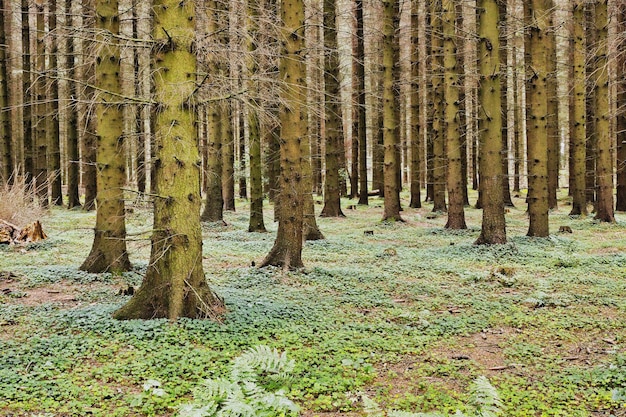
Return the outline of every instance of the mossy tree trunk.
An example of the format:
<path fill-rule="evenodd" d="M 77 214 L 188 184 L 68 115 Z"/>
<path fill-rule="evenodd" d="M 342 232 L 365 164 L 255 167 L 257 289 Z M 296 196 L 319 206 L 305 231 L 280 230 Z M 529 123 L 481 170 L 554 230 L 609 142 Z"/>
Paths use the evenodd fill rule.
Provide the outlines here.
<path fill-rule="evenodd" d="M 0 181 L 10 182 L 14 170 L 13 159 L 13 148 L 11 131 L 11 116 L 9 111 L 0 111 L 0 162 L 1 166 L 0 177 Z M 8 63 L 7 59 L 6 48 L 2 47 L 0 50 L 0 109 L 7 109 L 9 106 L 9 82 L 7 69 Z M 0 0 L 0 45 L 7 45 L 7 41 L 5 25 L 5 14 L 8 9 L 8 4 L 9 0 Z"/>
<path fill-rule="evenodd" d="M 613 143 L 610 133 L 610 109 L 609 102 L 610 98 L 608 68 L 608 8 L 606 0 L 596 0 L 595 5 L 595 29 L 598 43 L 595 47 L 595 65 L 596 71 L 594 75 L 595 95 L 595 115 L 597 138 L 596 142 L 597 158 L 596 164 L 597 192 L 596 212 L 595 219 L 604 222 L 615 222 L 613 200 L 613 168 L 612 149 Z"/>
<path fill-rule="evenodd" d="M 325 172 L 324 205 L 320 216 L 327 217 L 343 217 L 344 215 L 341 209 L 340 198 L 341 194 L 339 170 L 340 166 L 340 155 L 343 150 L 342 110 L 340 93 L 339 70 L 339 53 L 337 45 L 337 38 L 335 4 L 335 0 L 324 0 L 323 4 L 324 18 L 324 40 L 325 60 L 324 64 L 325 104 Z"/>
<path fill-rule="evenodd" d="M 585 191 L 586 184 L 585 180 L 586 162 L 586 105 L 585 90 L 586 66 L 585 62 L 586 50 L 584 0 L 577 0 L 573 6 L 573 17 L 571 25 L 571 46 L 572 68 L 570 112 L 570 166 L 572 205 L 570 215 L 579 215 L 583 217 L 587 216 L 587 203 Z"/>
<path fill-rule="evenodd" d="M 399 43 L 398 36 L 399 14 L 399 5 L 397 0 L 383 0 L 383 45 L 382 49 L 383 89 L 383 107 L 382 111 L 383 127 L 384 163 L 383 170 L 384 192 L 384 207 L 383 220 L 403 221 L 400 215 L 400 182 L 398 176 L 398 169 L 400 162 L 399 154 L 400 138 L 399 131 L 400 127 L 399 118 L 399 92 L 397 82 L 399 67 Z"/>
<path fill-rule="evenodd" d="M 457 20 L 455 0 L 442 0 L 443 33 L 444 87 L 444 108 L 445 134 L 448 164 L 447 177 L 448 199 L 448 219 L 445 227 L 451 229 L 466 229 L 464 205 L 462 159 L 459 114 L 460 102 L 460 76 L 457 61 L 456 26 Z"/>
<path fill-rule="evenodd" d="M 127 271 L 131 267 L 126 246 L 125 207 L 122 188 L 126 179 L 126 168 L 124 146 L 123 122 L 120 99 L 121 89 L 120 76 L 120 53 L 118 43 L 115 38 L 119 31 L 118 1 L 100 0 L 96 2 L 96 18 L 99 42 L 101 47 L 96 63 L 96 85 L 99 91 L 96 98 L 97 136 L 97 206 L 95 234 L 91 252 L 81 266 L 81 270 L 95 273 L 108 271 L 115 272 Z"/>
<path fill-rule="evenodd" d="M 506 227 L 504 209 L 503 187 L 501 183 L 503 176 L 501 155 L 502 149 L 502 129 L 500 63 L 499 50 L 500 46 L 498 24 L 500 19 L 497 0 L 479 0 L 477 4 L 478 18 L 479 43 L 478 48 L 480 81 L 479 88 L 479 99 L 480 107 L 478 132 L 480 141 L 479 166 L 481 201 L 483 211 L 481 233 L 475 244 L 501 244 L 506 243 Z"/>
<path fill-rule="evenodd" d="M 224 309 L 223 302 L 207 285 L 202 264 L 202 242 L 200 218 L 200 166 L 195 124 L 194 99 L 191 95 L 196 91 L 196 60 L 193 46 L 194 34 L 194 1 L 158 0 L 154 2 L 154 24 L 153 37 L 158 43 L 154 49 L 155 93 L 158 104 L 155 123 L 156 156 L 155 167 L 155 176 L 157 196 L 154 203 L 154 224 L 150 262 L 141 287 L 127 304 L 114 313 L 114 317 L 120 319 L 148 319 L 160 317 L 174 320 L 180 317 L 219 319 Z"/>
<path fill-rule="evenodd" d="M 304 57 L 302 53 L 304 46 L 304 31 L 305 25 L 303 0 L 285 0 L 280 3 L 280 10 L 282 25 L 281 32 L 281 51 L 279 67 L 279 77 L 285 84 L 282 90 L 282 104 L 280 114 L 281 129 L 280 138 L 280 194 L 277 206 L 280 206 L 277 235 L 273 246 L 260 266 L 277 266 L 286 269 L 295 269 L 303 267 L 302 256 L 302 249 L 304 186 L 302 179 L 301 141 L 306 132 L 306 113 L 302 110 L 306 103 L 306 73 Z"/>
<path fill-rule="evenodd" d="M 549 236 L 548 171 L 548 133 L 547 124 L 548 114 L 547 79 L 548 75 L 547 54 L 548 49 L 546 45 L 550 40 L 547 34 L 550 22 L 551 0 L 533 0 L 524 3 L 525 23 L 528 33 L 525 44 L 527 68 L 531 71 L 527 76 L 526 94 L 527 98 L 527 131 L 528 187 L 528 197 L 529 227 L 527 235 L 537 237 L 545 237 Z"/>

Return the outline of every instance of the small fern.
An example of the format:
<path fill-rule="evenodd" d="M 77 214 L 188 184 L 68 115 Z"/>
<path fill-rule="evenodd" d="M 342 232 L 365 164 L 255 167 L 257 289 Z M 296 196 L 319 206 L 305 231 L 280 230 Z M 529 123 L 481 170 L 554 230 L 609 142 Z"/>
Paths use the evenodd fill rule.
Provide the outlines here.
<path fill-rule="evenodd" d="M 248 350 L 233 361 L 228 379 L 205 380 L 194 392 L 194 402 L 190 404 L 185 404 L 179 407 L 178 417 L 258 417 L 297 414 L 300 408 L 287 397 L 285 387 L 289 382 L 294 366 L 294 362 L 288 359 L 285 353 L 281 353 L 266 346 L 258 346 Z"/>
<path fill-rule="evenodd" d="M 466 414 L 458 410 L 450 417 L 496 417 L 500 415 L 502 404 L 497 391 L 490 383 L 486 377 L 482 376 L 473 381 L 471 389 L 470 406 L 473 410 L 471 414 Z M 446 417 L 445 414 L 439 412 L 417 413 L 393 410 L 386 412 L 373 400 L 366 396 L 363 396 L 363 405 L 365 413 L 371 417 Z"/>

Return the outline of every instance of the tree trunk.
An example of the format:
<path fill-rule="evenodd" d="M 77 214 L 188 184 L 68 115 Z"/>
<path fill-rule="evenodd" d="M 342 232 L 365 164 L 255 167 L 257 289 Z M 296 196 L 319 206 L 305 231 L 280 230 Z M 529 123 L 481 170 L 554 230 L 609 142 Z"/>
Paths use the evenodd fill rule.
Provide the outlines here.
<path fill-rule="evenodd" d="M 128 271 L 131 267 L 126 247 L 125 208 L 122 188 L 126 181 L 123 136 L 123 121 L 120 103 L 121 85 L 119 77 L 120 69 L 119 46 L 113 39 L 119 32 L 118 2 L 109 0 L 98 0 L 96 4 L 97 26 L 99 30 L 98 39 L 102 46 L 96 64 L 96 85 L 99 91 L 96 101 L 97 131 L 98 149 L 96 159 L 98 168 L 97 203 L 95 234 L 91 252 L 81 266 L 81 270 L 96 273 L 109 271 L 114 272 Z"/>
<path fill-rule="evenodd" d="M 499 14 L 501 21 L 500 28 L 500 59 L 501 71 L 500 75 L 501 81 L 501 112 L 503 117 L 502 124 L 502 150 L 501 155 L 503 176 L 502 180 L 503 194 L 503 200 L 506 207 L 514 207 L 510 191 L 509 170 L 509 159 L 508 120 L 509 116 L 508 95 L 508 41 L 507 0 L 498 0 Z"/>
<path fill-rule="evenodd" d="M 431 75 L 432 79 L 433 103 L 432 137 L 433 151 L 432 159 L 433 167 L 433 212 L 446 212 L 446 154 L 445 143 L 446 139 L 444 133 L 445 124 L 444 115 L 444 81 L 443 44 L 443 39 L 442 0 L 431 0 L 432 54 L 432 71 Z"/>
<path fill-rule="evenodd" d="M 21 10 L 22 26 L 21 30 L 22 36 L 22 75 L 23 113 L 22 117 L 23 125 L 23 156 L 24 162 L 23 171 L 27 184 L 31 184 L 34 180 L 34 148 L 33 137 L 32 114 L 33 97 L 32 96 L 32 79 L 31 64 L 30 41 L 30 17 L 29 0 L 21 0 Z"/>
<path fill-rule="evenodd" d="M 154 5 L 155 21 L 153 36 L 159 43 L 155 57 L 154 78 L 156 95 L 159 105 L 155 120 L 157 148 L 155 178 L 158 195 L 154 203 L 154 226 L 149 266 L 141 286 L 129 302 L 113 314 L 118 319 L 147 319 L 163 317 L 172 320 L 182 317 L 219 319 L 224 310 L 223 302 L 208 286 L 204 274 L 202 262 L 202 239 L 199 213 L 201 204 L 200 187 L 199 157 L 193 109 L 188 105 L 196 89 L 195 78 L 188 75 L 196 73 L 196 59 L 192 49 L 194 25 L 194 3 L 175 0 L 157 0 Z"/>
<path fill-rule="evenodd" d="M 421 56 L 420 49 L 420 17 L 419 2 L 416 0 L 411 3 L 411 80 L 410 107 L 411 130 L 410 143 L 410 202 L 409 206 L 412 208 L 421 208 L 421 187 L 420 174 L 421 163 L 420 159 L 421 155 L 420 149 L 422 132 L 421 125 L 421 110 L 420 101 L 422 93 L 420 86 L 421 67 L 423 65 L 420 60 Z"/>
<path fill-rule="evenodd" d="M 554 26 L 551 18 L 549 28 L 546 34 L 545 41 L 546 46 L 547 68 L 546 90 L 547 96 L 547 112 L 548 158 L 547 162 L 548 166 L 548 201 L 549 209 L 557 209 L 557 196 L 559 177 L 560 153 L 559 123 L 558 116 L 559 111 L 558 107 L 557 72 L 556 36 Z M 554 0 L 549 4 L 554 7 Z"/>
<path fill-rule="evenodd" d="M 549 236 L 548 199 L 548 137 L 547 120 L 548 116 L 547 79 L 548 75 L 547 54 L 549 38 L 547 32 L 550 22 L 551 0 L 533 0 L 524 4 L 525 10 L 525 22 L 529 35 L 526 40 L 527 67 L 531 69 L 527 77 L 527 100 L 528 174 L 529 178 L 528 197 L 528 208 L 530 223 L 527 236 L 544 237 Z"/>
<path fill-rule="evenodd" d="M 6 47 L 0 48 L 0 108 L 3 109 L 0 114 L 0 162 L 1 166 L 0 177 L 0 182 L 8 183 L 12 180 L 12 176 L 14 172 L 11 118 L 10 112 L 4 110 L 9 108 L 9 81 L 7 68 L 9 64 L 7 58 Z M 7 40 L 5 22 L 5 15 L 8 10 L 8 6 L 9 0 L 0 0 L 0 45 L 7 45 Z"/>
<path fill-rule="evenodd" d="M 571 26 L 572 54 L 572 67 L 570 114 L 570 168 L 572 204 L 570 215 L 579 215 L 583 217 L 587 216 L 587 203 L 585 191 L 586 184 L 585 180 L 586 162 L 586 113 L 585 82 L 586 76 L 585 53 L 586 53 L 584 0 L 579 0 L 573 6 L 573 17 Z"/>
<path fill-rule="evenodd" d="M 480 144 L 479 166 L 481 201 L 483 210 L 481 233 L 475 244 L 501 244 L 506 243 L 506 230 L 502 181 L 502 129 L 500 63 L 499 51 L 500 45 L 498 29 L 499 15 L 497 0 L 478 0 L 477 5 L 478 15 L 479 45 L 479 70 L 480 74 L 479 101 L 481 109 L 478 128 Z"/>
<path fill-rule="evenodd" d="M 280 114 L 281 129 L 280 154 L 281 169 L 280 178 L 280 203 L 281 207 L 277 234 L 273 247 L 262 262 L 260 266 L 277 266 L 287 269 L 295 269 L 303 267 L 301 255 L 302 249 L 304 186 L 302 179 L 302 161 L 300 143 L 305 133 L 305 113 L 302 107 L 306 105 L 306 74 L 304 57 L 301 53 L 304 47 L 304 0 L 289 0 L 280 2 L 280 11 L 282 24 L 281 33 L 282 48 L 280 58 L 279 75 L 282 80 L 289 80 L 288 86 L 282 89 L 282 106 Z"/>
<path fill-rule="evenodd" d="M 50 97 L 47 103 L 47 114 L 46 133 L 49 150 L 48 171 L 51 177 L 50 194 L 52 204 L 59 206 L 63 206 L 62 185 L 60 131 L 59 92 L 58 44 L 57 11 L 57 0 L 48 0 L 49 9 L 48 18 L 49 72 L 52 73 L 48 76 L 49 82 L 48 86 Z"/>
<path fill-rule="evenodd" d="M 366 117 L 365 67 L 364 21 L 363 12 L 363 0 L 356 0 L 356 48 L 354 60 L 355 60 L 355 73 L 353 76 L 357 79 L 356 88 L 356 110 L 357 128 L 356 137 L 358 141 L 358 148 L 359 158 L 358 162 L 359 176 L 359 205 L 368 205 L 368 185 L 367 150 Z"/>
<path fill-rule="evenodd" d="M 626 81 L 622 78 L 618 85 L 617 104 L 617 108 L 620 109 L 617 118 L 617 184 L 616 207 L 616 211 L 626 211 Z M 623 75 L 626 70 L 626 39 L 622 37 L 618 67 Z M 626 31 L 626 5 L 622 3 L 618 14 L 619 24 L 619 29 L 623 35 Z"/>
<path fill-rule="evenodd" d="M 382 113 L 383 117 L 384 171 L 384 207 L 383 220 L 403 221 L 400 215 L 400 200 L 399 196 L 400 186 L 397 173 L 400 162 L 398 153 L 399 141 L 399 94 L 397 82 L 399 67 L 399 42 L 397 33 L 399 21 L 399 5 L 397 0 L 383 0 L 383 47 L 382 51 L 383 59 L 383 108 Z"/>
<path fill-rule="evenodd" d="M 444 106 L 445 134 L 448 164 L 447 177 L 448 198 L 449 202 L 448 218 L 445 228 L 452 229 L 466 229 L 464 206 L 462 160 L 459 114 L 460 92 L 460 77 L 457 62 L 456 26 L 457 20 L 455 2 L 451 0 L 443 0 L 442 4 L 443 30 L 444 90 Z"/>
<path fill-rule="evenodd" d="M 90 211 L 96 209 L 97 185 L 97 163 L 96 159 L 97 137 L 96 117 L 94 114 L 93 108 L 96 98 L 95 90 L 89 83 L 84 89 L 84 95 L 83 99 L 85 103 L 90 103 L 82 107 L 85 120 L 83 122 L 86 126 L 84 133 L 83 139 L 82 160 L 83 172 L 82 178 L 85 191 L 85 200 L 83 206 L 83 210 Z M 89 52 L 93 50 L 95 45 L 95 39 L 91 37 L 86 37 L 83 41 L 83 49 L 84 53 L 83 60 L 85 67 L 83 78 L 87 80 L 94 79 L 96 67 L 94 57 Z M 83 12 L 84 18 L 83 23 L 86 28 L 94 30 L 96 27 L 95 0 L 83 0 Z"/>
<path fill-rule="evenodd" d="M 606 0 L 597 0 L 595 4 L 595 26 L 597 41 L 595 48 L 595 66 L 596 70 L 594 79 L 595 91 L 595 114 L 597 138 L 596 144 L 597 154 L 596 172 L 597 182 L 597 198 L 595 219 L 604 222 L 615 222 L 613 200 L 613 162 L 611 152 L 613 144 L 610 133 L 609 81 L 608 72 L 608 9 Z"/>
<path fill-rule="evenodd" d="M 67 205 L 68 209 L 81 208 L 79 189 L 80 177 L 80 166 L 78 113 L 79 111 L 78 86 L 76 66 L 77 60 L 75 54 L 75 37 L 68 35 L 66 41 L 68 78 L 69 108 L 66 120 L 66 150 L 68 161 L 68 173 L 67 180 L 68 200 Z M 75 3 L 71 0 L 66 0 L 66 7 L 65 11 L 66 21 L 65 25 L 68 27 L 74 27 L 75 21 L 74 15 L 76 10 L 73 6 Z"/>
<path fill-rule="evenodd" d="M 234 139 L 232 118 L 233 114 L 233 103 L 229 101 L 224 109 L 224 113 L 221 120 L 222 128 L 222 193 L 224 205 L 224 210 L 231 211 L 235 211 L 235 175 L 234 171 L 235 155 L 235 143 Z"/>
<path fill-rule="evenodd" d="M 341 194 L 339 169 L 340 155 L 343 150 L 342 112 L 339 79 L 339 52 L 337 46 L 337 39 L 335 7 L 335 0 L 324 0 L 324 32 L 325 64 L 324 79 L 325 91 L 325 179 L 324 206 L 321 213 L 322 217 L 343 217 L 340 199 Z"/>
<path fill-rule="evenodd" d="M 207 176 L 207 193 L 203 211 L 201 217 L 201 221 L 212 222 L 223 222 L 223 209 L 222 178 L 222 163 L 223 165 L 222 150 L 222 111 L 218 104 L 209 104 L 207 109 L 208 113 L 207 138 L 208 143 Z"/>
<path fill-rule="evenodd" d="M 35 190 L 38 197 L 39 203 L 42 207 L 48 207 L 49 203 L 48 182 L 48 156 L 47 117 L 46 65 L 45 30 L 45 10 L 44 5 L 41 1 L 34 5 L 35 9 L 36 27 L 35 75 L 34 90 L 35 97 L 34 132 L 34 145 L 35 149 L 34 168 Z"/>

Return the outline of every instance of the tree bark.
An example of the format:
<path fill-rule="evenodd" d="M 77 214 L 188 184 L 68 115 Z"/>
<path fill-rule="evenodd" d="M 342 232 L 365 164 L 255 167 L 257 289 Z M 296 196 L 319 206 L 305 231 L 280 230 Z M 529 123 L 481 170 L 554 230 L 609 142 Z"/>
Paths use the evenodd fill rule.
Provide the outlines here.
<path fill-rule="evenodd" d="M 339 76 L 339 54 L 337 40 L 335 5 L 335 0 L 324 0 L 324 32 L 325 64 L 324 79 L 325 91 L 325 179 L 324 206 L 321 213 L 322 217 L 344 217 L 341 207 L 340 177 L 339 173 L 340 155 L 343 150 L 342 109 L 341 104 Z"/>
<path fill-rule="evenodd" d="M 528 209 L 530 222 L 527 236 L 544 237 L 549 236 L 548 199 L 548 136 L 547 123 L 548 113 L 547 82 L 548 72 L 546 43 L 550 41 L 546 33 L 550 25 L 551 0 L 533 0 L 525 3 L 525 22 L 529 34 L 526 39 L 527 66 L 531 70 L 527 77 L 527 127 L 528 147 L 527 151 L 529 184 L 528 191 Z"/>
<path fill-rule="evenodd" d="M 279 77 L 287 82 L 288 87 L 282 87 L 282 104 L 280 114 L 281 129 L 280 154 L 281 169 L 280 176 L 280 193 L 279 202 L 281 206 L 277 234 L 273 247 L 262 262 L 260 266 L 277 266 L 286 269 L 295 269 L 303 267 L 302 252 L 304 185 L 302 181 L 302 161 L 300 144 L 305 132 L 306 113 L 302 110 L 306 102 L 306 74 L 304 58 L 301 52 L 304 47 L 304 0 L 285 0 L 280 3 L 280 11 L 282 24 L 281 33 L 281 41 L 282 45 L 279 68 Z"/>
<path fill-rule="evenodd" d="M 586 148 L 585 144 L 586 138 L 586 91 L 585 87 L 586 71 L 585 57 L 586 51 L 584 0 L 579 0 L 573 4 L 573 17 L 571 26 L 572 58 L 572 68 L 570 112 L 570 149 L 571 157 L 570 166 L 572 205 L 570 215 L 579 215 L 583 217 L 587 216 L 587 203 L 585 190 L 586 184 L 585 180 L 586 162 Z"/>
<path fill-rule="evenodd" d="M 89 104 L 83 105 L 83 112 L 85 120 L 83 122 L 86 126 L 83 138 L 82 160 L 83 172 L 82 178 L 85 191 L 85 199 L 82 210 L 89 211 L 96 209 L 97 185 L 97 163 L 96 159 L 97 135 L 96 117 L 93 110 L 95 105 L 96 97 L 95 91 L 90 83 L 84 89 L 84 94 L 83 101 Z M 83 49 L 84 53 L 83 60 L 85 67 L 83 78 L 87 80 L 94 80 L 96 68 L 94 57 L 90 53 L 94 48 L 96 43 L 94 37 L 85 37 L 83 44 Z M 92 30 L 96 28 L 95 0 L 83 0 L 83 11 L 84 17 L 83 23 L 86 28 Z"/>
<path fill-rule="evenodd" d="M 617 105 L 619 111 L 617 117 L 617 183 L 616 208 L 617 211 L 626 211 L 626 81 L 622 78 L 618 84 Z M 622 37 L 621 42 L 620 54 L 618 60 L 618 68 L 623 74 L 626 70 L 626 39 Z M 618 16 L 619 22 L 619 29 L 623 35 L 626 31 L 626 5 L 621 3 Z"/>
<path fill-rule="evenodd" d="M 423 133 L 421 127 L 421 108 L 420 104 L 422 93 L 420 86 L 420 80 L 422 63 L 420 61 L 421 56 L 420 49 L 420 10 L 418 1 L 414 0 L 411 4 L 411 83 L 410 106 L 411 129 L 410 144 L 410 201 L 409 206 L 412 208 L 421 208 L 421 183 L 420 179 L 421 175 L 421 159 L 420 145 L 422 144 L 421 137 Z"/>
<path fill-rule="evenodd" d="M 97 180 L 98 184 L 96 221 L 94 241 L 90 253 L 79 269 L 95 273 L 110 271 L 115 272 L 128 271 L 131 267 L 126 247 L 125 206 L 122 188 L 126 181 L 123 136 L 123 121 L 120 103 L 121 85 L 119 76 L 120 70 L 120 60 L 118 43 L 113 39 L 119 32 L 118 1 L 98 0 L 96 4 L 97 26 L 99 30 L 98 37 L 102 46 L 96 62 L 96 84 L 99 91 L 96 100 L 97 134 L 98 148 L 96 159 L 98 170 Z"/>
<path fill-rule="evenodd" d="M 75 40 L 74 36 L 67 36 L 66 42 L 68 75 L 69 109 L 66 120 L 66 150 L 68 161 L 67 192 L 68 198 L 67 205 L 68 209 L 81 208 L 79 189 L 80 177 L 80 166 L 78 113 L 79 111 L 78 86 L 76 66 L 77 60 L 75 56 Z M 66 0 L 65 17 L 66 15 L 66 26 L 70 28 L 74 26 L 75 3 L 71 0 Z"/>
<path fill-rule="evenodd" d="M 497 0 L 478 0 L 477 5 L 478 14 L 479 46 L 479 70 L 480 74 L 479 99 L 481 110 L 479 117 L 479 130 L 480 150 L 479 163 L 481 202 L 483 210 L 481 233 L 475 244 L 501 244 L 506 243 L 506 228 L 504 210 L 503 188 L 501 182 L 503 178 L 501 153 L 502 149 L 502 129 L 500 63 L 499 51 L 500 45 L 498 29 L 499 15 Z"/>
<path fill-rule="evenodd" d="M 161 317 L 174 320 L 180 317 L 219 319 L 224 310 L 223 301 L 209 288 L 204 274 L 202 262 L 202 241 L 199 211 L 201 206 L 199 161 L 193 106 L 193 95 L 195 91 L 196 58 L 193 52 L 194 2 L 181 2 L 177 0 L 157 0 L 154 5 L 155 21 L 153 36 L 159 44 L 154 50 L 154 77 L 156 97 L 159 104 L 155 122 L 157 150 L 155 165 L 155 178 L 158 195 L 154 202 L 154 225 L 149 266 L 141 286 L 129 302 L 113 314 L 116 319 L 148 319 Z"/>
<path fill-rule="evenodd" d="M 460 76 L 457 61 L 456 26 L 457 20 L 455 2 L 451 0 L 443 0 L 442 5 L 443 28 L 444 100 L 445 138 L 446 142 L 448 166 L 447 173 L 448 203 L 448 218 L 445 228 L 452 229 L 466 229 L 464 206 L 462 160 L 459 114 L 460 94 Z"/>
<path fill-rule="evenodd" d="M 445 126 L 444 114 L 445 110 L 444 105 L 444 84 L 443 37 L 442 0 L 431 0 L 431 16 L 432 38 L 431 42 L 432 64 L 432 71 L 431 75 L 432 79 L 433 103 L 432 137 L 433 153 L 432 158 L 433 170 L 433 212 L 446 212 L 446 161 L 445 136 L 444 132 Z"/>
<path fill-rule="evenodd" d="M 0 177 L 1 182 L 8 183 L 12 180 L 12 176 L 14 172 L 12 135 L 11 118 L 10 112 L 3 109 L 9 109 L 9 91 L 8 64 L 6 48 L 2 47 L 0 50 L 0 108 L 4 110 L 0 112 L 0 162 L 1 166 Z M 0 0 L 0 45 L 7 45 L 7 40 L 5 22 L 5 16 L 9 0 Z"/>

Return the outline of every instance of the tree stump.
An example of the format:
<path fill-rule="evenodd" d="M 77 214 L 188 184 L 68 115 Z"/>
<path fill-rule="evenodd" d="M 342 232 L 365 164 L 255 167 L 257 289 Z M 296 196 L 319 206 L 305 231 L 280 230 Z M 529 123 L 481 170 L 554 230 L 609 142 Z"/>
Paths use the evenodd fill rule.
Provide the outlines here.
<path fill-rule="evenodd" d="M 0 220 L 0 244 L 9 244 L 33 242 L 37 242 L 48 238 L 43 229 L 41 224 L 38 220 L 32 223 L 23 228 L 21 228 L 4 220 Z"/>

